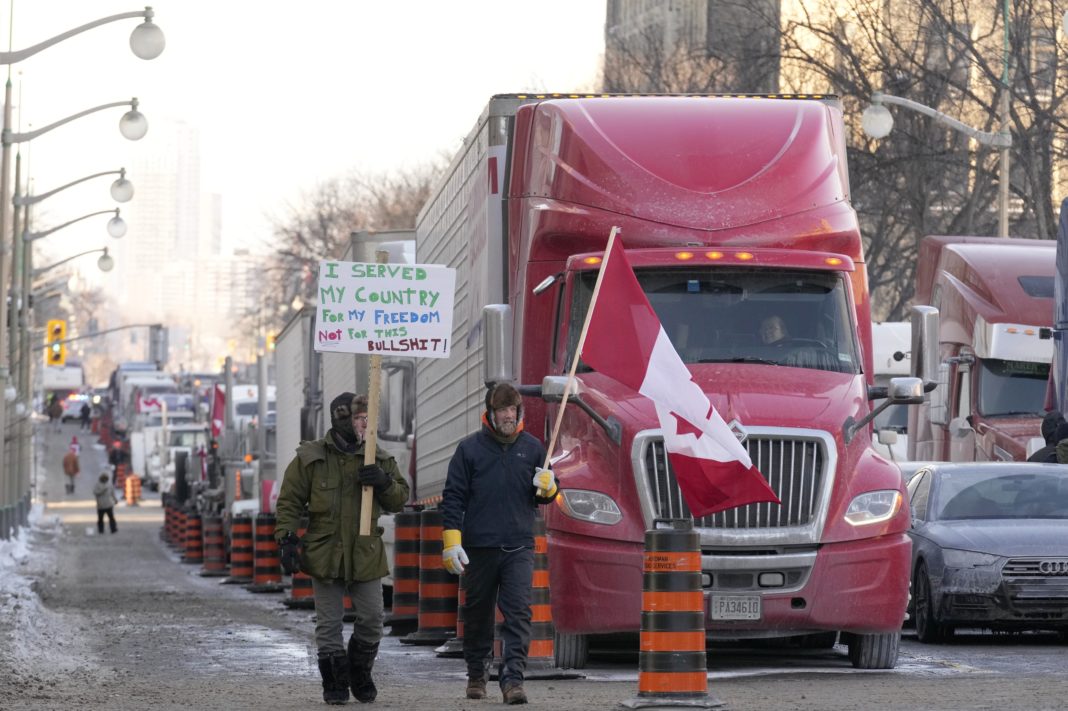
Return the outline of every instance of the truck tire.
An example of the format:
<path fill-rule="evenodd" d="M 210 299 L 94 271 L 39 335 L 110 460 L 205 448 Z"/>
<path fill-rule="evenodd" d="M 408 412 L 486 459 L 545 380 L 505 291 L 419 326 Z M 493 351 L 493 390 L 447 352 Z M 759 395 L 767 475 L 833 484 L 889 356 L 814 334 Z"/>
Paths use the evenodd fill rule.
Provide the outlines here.
<path fill-rule="evenodd" d="M 588 636 L 583 634 L 570 634 L 554 631 L 554 659 L 556 667 L 564 669 L 581 669 L 586 667 L 588 659 Z"/>
<path fill-rule="evenodd" d="M 891 669 L 895 667 L 898 656 L 900 637 L 900 631 L 887 633 L 867 634 L 851 634 L 848 639 L 848 650 L 850 660 L 854 668 L 863 669 Z"/>

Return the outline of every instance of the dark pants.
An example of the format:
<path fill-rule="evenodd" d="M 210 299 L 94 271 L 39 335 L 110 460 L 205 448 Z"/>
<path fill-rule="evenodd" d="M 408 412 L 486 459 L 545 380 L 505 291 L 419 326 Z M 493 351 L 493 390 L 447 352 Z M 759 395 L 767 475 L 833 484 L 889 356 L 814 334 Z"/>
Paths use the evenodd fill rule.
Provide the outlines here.
<path fill-rule="evenodd" d="M 109 508 L 97 510 L 97 520 L 98 532 L 103 535 L 104 531 L 104 518 L 105 514 L 109 520 L 110 532 L 114 534 L 117 530 L 117 527 L 113 509 L 113 507 L 109 507 Z"/>
<path fill-rule="evenodd" d="M 465 594 L 463 651 L 469 678 L 488 678 L 487 671 L 492 660 L 494 631 L 494 608 L 499 607 L 504 620 L 501 630 L 502 647 L 502 662 L 498 670 L 502 689 L 507 683 L 523 682 L 531 634 L 531 593 L 534 557 L 532 549 L 466 548 L 470 562 L 464 573 Z"/>

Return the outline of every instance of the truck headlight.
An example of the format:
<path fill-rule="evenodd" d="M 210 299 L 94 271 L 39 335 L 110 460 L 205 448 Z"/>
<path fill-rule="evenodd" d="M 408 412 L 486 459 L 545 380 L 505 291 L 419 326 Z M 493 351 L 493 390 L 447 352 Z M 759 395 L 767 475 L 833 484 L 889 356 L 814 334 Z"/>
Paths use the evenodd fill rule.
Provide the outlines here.
<path fill-rule="evenodd" d="M 568 516 L 578 520 L 607 525 L 615 524 L 622 520 L 622 513 L 612 498 L 602 493 L 578 489 L 562 489 L 556 500 L 563 512 Z"/>
<path fill-rule="evenodd" d="M 901 503 L 901 494 L 896 490 L 881 490 L 862 494 L 854 498 L 850 504 L 845 515 L 845 520 L 852 525 L 859 526 L 883 522 L 892 518 L 899 510 Z"/>
<path fill-rule="evenodd" d="M 990 566 L 997 562 L 1001 558 L 996 555 L 971 551 L 956 549 L 943 549 L 943 560 L 946 567 L 955 568 L 968 568 Z"/>

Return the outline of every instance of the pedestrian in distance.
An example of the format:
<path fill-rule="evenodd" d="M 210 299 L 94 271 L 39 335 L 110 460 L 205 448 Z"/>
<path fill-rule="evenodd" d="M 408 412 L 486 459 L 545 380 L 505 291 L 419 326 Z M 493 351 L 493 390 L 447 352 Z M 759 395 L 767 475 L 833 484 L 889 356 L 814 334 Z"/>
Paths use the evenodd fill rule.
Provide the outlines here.
<path fill-rule="evenodd" d="M 363 465 L 368 422 L 366 397 L 343 392 L 330 403 L 331 428 L 322 439 L 301 442 L 293 459 L 285 470 L 276 506 L 276 539 L 280 545 L 281 563 L 287 575 L 301 570 L 312 578 L 316 617 L 315 638 L 325 703 L 342 705 L 348 701 L 350 692 L 361 703 L 374 702 L 378 693 L 371 674 L 383 632 L 383 600 L 381 578 L 389 573 L 378 520 L 380 512 L 400 512 L 411 491 L 392 456 L 376 448 L 374 464 Z M 369 535 L 359 536 L 362 486 L 374 488 Z M 343 632 L 344 596 L 349 595 L 356 613 L 353 629 L 346 649 Z M 307 532 L 302 539 L 295 535 L 305 511 L 308 518 Z"/>
<path fill-rule="evenodd" d="M 51 426 L 54 431 L 58 432 L 61 430 L 63 407 L 56 396 L 54 394 L 46 411 Z"/>
<path fill-rule="evenodd" d="M 71 446 L 63 457 L 62 466 L 66 479 L 65 492 L 72 495 L 75 491 L 75 479 L 80 471 L 80 464 L 77 451 L 74 446 Z"/>
<path fill-rule="evenodd" d="M 79 412 L 82 430 L 87 430 L 90 428 L 91 408 L 88 402 L 84 402 L 81 407 Z"/>
<path fill-rule="evenodd" d="M 494 608 L 499 608 L 504 619 L 501 634 L 503 649 L 498 674 L 505 704 L 527 704 L 523 683 L 531 634 L 531 598 L 534 556 L 533 528 L 538 505 L 552 502 L 559 490 L 552 470 L 542 468 L 546 450 L 536 438 L 523 431 L 522 397 L 512 385 L 499 382 L 487 392 L 481 429 L 460 442 L 450 462 L 440 505 L 443 519 L 443 565 L 451 574 L 465 574 L 465 588 L 463 652 L 468 676 L 466 695 L 469 699 L 485 699 L 493 648 Z"/>
<path fill-rule="evenodd" d="M 110 533 L 115 534 L 117 530 L 114 508 L 117 503 L 113 488 L 106 473 L 101 473 L 97 483 L 93 489 L 93 493 L 96 498 L 97 512 L 97 526 L 99 534 L 104 534 L 104 517 L 108 517 Z"/>
<path fill-rule="evenodd" d="M 1045 443 L 1044 447 L 1034 452 L 1027 460 L 1028 462 L 1045 463 L 1057 463 L 1057 443 L 1056 434 L 1058 426 L 1066 421 L 1063 414 L 1055 410 L 1046 413 L 1042 421 L 1040 428 Z"/>

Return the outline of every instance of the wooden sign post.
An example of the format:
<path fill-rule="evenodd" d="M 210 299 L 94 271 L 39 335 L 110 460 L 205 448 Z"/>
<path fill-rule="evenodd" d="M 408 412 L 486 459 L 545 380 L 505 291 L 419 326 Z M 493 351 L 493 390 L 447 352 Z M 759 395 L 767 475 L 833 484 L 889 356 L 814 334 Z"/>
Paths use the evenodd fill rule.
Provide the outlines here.
<path fill-rule="evenodd" d="M 364 446 L 364 466 L 375 464 L 376 459 L 377 437 L 379 403 L 380 399 L 381 355 L 374 354 L 370 355 L 367 424 Z M 374 492 L 373 486 L 362 486 L 359 535 L 370 535 L 370 524 Z M 389 260 L 389 252 L 376 250 L 376 264 L 386 264 Z"/>

